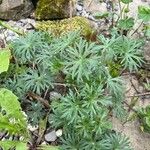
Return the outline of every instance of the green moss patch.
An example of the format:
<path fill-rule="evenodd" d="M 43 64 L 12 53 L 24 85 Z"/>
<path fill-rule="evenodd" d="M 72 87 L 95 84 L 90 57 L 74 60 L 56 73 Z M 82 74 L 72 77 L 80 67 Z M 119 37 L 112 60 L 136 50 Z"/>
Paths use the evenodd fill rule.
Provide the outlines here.
<path fill-rule="evenodd" d="M 71 0 L 39 0 L 39 2 L 38 2 L 35 14 L 36 19 L 41 20 L 56 19 L 61 19 L 69 17 L 69 11 L 70 13 L 69 6 L 69 1 Z"/>
<path fill-rule="evenodd" d="M 60 20 L 54 21 L 38 21 L 36 24 L 36 29 L 43 31 L 47 31 L 55 35 L 55 36 L 59 36 L 61 34 L 65 34 L 71 31 L 74 31 L 81 30 L 81 34 L 84 36 L 90 36 L 93 32 L 93 31 L 92 27 L 90 23 L 86 18 L 77 16 L 78 17 L 75 17 L 67 19 Z"/>

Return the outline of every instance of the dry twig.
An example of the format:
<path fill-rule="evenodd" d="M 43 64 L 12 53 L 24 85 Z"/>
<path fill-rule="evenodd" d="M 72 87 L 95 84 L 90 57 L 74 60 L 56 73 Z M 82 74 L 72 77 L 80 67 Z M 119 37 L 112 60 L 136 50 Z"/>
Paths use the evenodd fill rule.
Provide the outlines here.
<path fill-rule="evenodd" d="M 28 96 L 31 97 L 36 100 L 40 101 L 46 108 L 50 108 L 50 104 L 47 102 L 49 101 L 36 94 L 31 92 L 30 93 L 29 91 Z"/>

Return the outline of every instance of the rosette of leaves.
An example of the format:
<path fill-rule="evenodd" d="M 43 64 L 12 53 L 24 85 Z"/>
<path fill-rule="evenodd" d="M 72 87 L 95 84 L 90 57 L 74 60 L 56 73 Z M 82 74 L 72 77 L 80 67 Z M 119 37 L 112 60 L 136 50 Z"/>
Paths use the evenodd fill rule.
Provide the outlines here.
<path fill-rule="evenodd" d="M 124 135 L 120 134 L 122 133 L 117 133 L 117 132 L 115 133 L 110 133 L 104 136 L 103 141 L 104 145 L 103 149 L 106 150 L 132 150 L 131 146 L 130 145 L 129 138 Z"/>
<path fill-rule="evenodd" d="M 68 47 L 65 51 L 65 54 L 63 55 L 64 63 L 64 70 L 63 68 L 64 73 L 70 76 L 73 80 L 77 80 L 77 82 L 83 81 L 84 78 L 89 79 L 90 74 L 95 71 L 98 65 L 100 60 L 99 61 L 100 57 L 98 55 L 99 46 L 94 43 L 89 43 L 85 40 L 81 38 L 80 38 L 79 42 L 75 42 L 75 44 L 71 47 L 72 46 Z"/>
<path fill-rule="evenodd" d="M 106 38 L 103 36 L 98 36 L 98 38 L 102 43 L 101 47 L 101 51 L 103 56 L 103 59 L 105 59 L 105 62 L 109 63 L 109 60 L 114 62 L 119 61 L 119 62 L 124 68 L 125 69 L 129 69 L 129 71 L 137 70 L 142 64 L 143 62 L 141 47 L 142 47 L 142 43 L 136 40 L 132 39 L 129 38 L 125 36 L 113 37 L 109 39 L 110 38 Z"/>
<path fill-rule="evenodd" d="M 38 32 L 29 32 L 26 36 L 22 36 L 12 42 L 11 45 L 13 51 L 13 55 L 18 62 L 24 64 L 28 63 L 32 63 L 35 62 L 35 59 L 37 52 L 42 51 L 44 49 L 48 48 L 48 42 L 45 42 L 46 38 L 44 33 Z"/>
<path fill-rule="evenodd" d="M 33 69 L 29 68 L 26 73 L 25 73 L 21 75 L 20 76 L 18 80 L 19 81 L 21 81 L 24 86 L 25 91 L 27 92 L 31 91 L 36 93 L 40 95 L 42 94 L 42 92 L 46 91 L 46 90 L 51 88 L 53 87 L 52 82 L 54 78 L 53 77 L 50 71 L 48 70 L 42 69 L 44 68 Z"/>

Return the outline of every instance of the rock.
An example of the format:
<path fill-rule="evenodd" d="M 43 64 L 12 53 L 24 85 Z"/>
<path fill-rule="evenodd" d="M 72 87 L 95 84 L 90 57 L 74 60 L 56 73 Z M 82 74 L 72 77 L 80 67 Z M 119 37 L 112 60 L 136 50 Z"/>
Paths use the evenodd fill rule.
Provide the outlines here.
<path fill-rule="evenodd" d="M 0 19 L 7 20 L 18 20 L 22 18 L 25 18 L 29 16 L 33 9 L 33 5 L 31 1 L 29 0 L 2 0 L 2 3 L 0 5 Z"/>
<path fill-rule="evenodd" d="M 43 21 L 37 22 L 35 28 L 42 31 L 47 31 L 55 35 L 55 36 L 59 36 L 61 34 L 65 34 L 71 31 L 74 31 L 81 30 L 81 34 L 86 37 L 87 37 L 93 34 L 94 26 L 95 25 L 91 24 L 89 20 L 83 17 L 77 16 L 72 18 L 66 19 L 65 19 L 58 21 Z"/>
<path fill-rule="evenodd" d="M 62 135 L 62 129 L 58 129 L 56 132 L 56 136 L 59 137 L 63 136 Z"/>
<path fill-rule="evenodd" d="M 79 5 L 76 6 L 77 11 L 82 11 L 83 10 L 83 6 Z"/>
<path fill-rule="evenodd" d="M 45 135 L 45 140 L 48 142 L 54 142 L 57 138 L 55 130 L 54 130 L 46 134 Z"/>
<path fill-rule="evenodd" d="M 61 98 L 61 94 L 54 91 L 50 92 L 50 99 L 52 100 L 56 100 Z"/>
<path fill-rule="evenodd" d="M 27 18 L 28 19 L 22 19 L 17 21 L 13 21 L 11 20 L 7 22 L 7 24 L 16 29 L 23 32 L 29 32 L 34 30 L 35 22 L 35 20 Z M 17 38 L 18 38 L 19 35 L 12 31 L 2 27 L 0 27 L 0 39 L 5 39 L 6 42 L 9 42 L 15 40 Z"/>
<path fill-rule="evenodd" d="M 92 13 L 92 14 L 97 12 L 102 13 L 107 12 L 106 3 L 102 2 L 104 3 L 101 3 L 97 0 L 93 0 L 91 3 L 91 0 L 87 0 L 85 1 L 84 2 L 84 9 L 87 11 Z"/>
<path fill-rule="evenodd" d="M 30 130 L 32 132 L 36 131 L 38 128 L 38 126 L 32 126 L 30 123 L 27 127 L 29 131 Z"/>
<path fill-rule="evenodd" d="M 51 20 L 62 19 L 70 17 L 70 13 L 75 14 L 75 7 L 73 6 L 75 6 L 72 2 L 72 7 L 70 4 L 70 0 L 39 0 L 39 2 L 38 2 L 35 14 L 35 18 L 39 20 Z"/>

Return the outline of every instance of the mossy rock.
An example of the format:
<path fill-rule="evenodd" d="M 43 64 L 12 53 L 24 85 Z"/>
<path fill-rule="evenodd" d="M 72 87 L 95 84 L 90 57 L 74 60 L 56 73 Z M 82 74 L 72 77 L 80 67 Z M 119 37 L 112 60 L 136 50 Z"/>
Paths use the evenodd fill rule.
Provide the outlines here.
<path fill-rule="evenodd" d="M 94 32 L 93 27 L 89 21 L 89 20 L 83 17 L 77 16 L 72 18 L 60 20 L 54 21 L 37 21 L 36 26 L 35 28 L 41 31 L 47 31 L 53 34 L 53 35 L 58 36 L 62 34 L 65 34 L 71 31 L 76 31 L 80 30 L 82 35 L 86 37 L 87 37 L 91 36 Z"/>
<path fill-rule="evenodd" d="M 38 20 L 50 20 L 61 19 L 68 18 L 70 15 L 70 0 L 39 0 L 39 2 L 38 2 L 35 14 L 35 18 Z M 73 14 L 73 11 L 72 12 Z"/>

